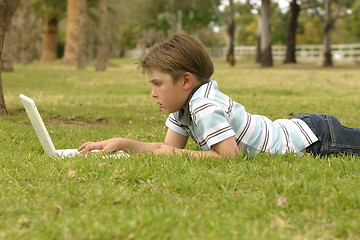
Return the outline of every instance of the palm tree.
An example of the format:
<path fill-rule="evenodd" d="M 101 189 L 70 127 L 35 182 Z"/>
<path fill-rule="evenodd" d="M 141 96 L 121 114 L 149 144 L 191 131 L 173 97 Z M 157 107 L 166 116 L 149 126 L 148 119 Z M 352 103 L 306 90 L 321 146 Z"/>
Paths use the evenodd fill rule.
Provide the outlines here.
<path fill-rule="evenodd" d="M 79 7 L 79 30 L 78 49 L 77 69 L 82 69 L 86 67 L 86 53 L 85 55 L 86 49 L 86 28 L 87 10 L 87 0 L 80 0 Z"/>
<path fill-rule="evenodd" d="M 20 53 L 21 59 L 21 63 L 23 64 L 27 64 L 31 63 L 32 59 L 30 47 L 30 39 L 31 21 L 28 20 L 31 18 L 31 1 L 29 0 L 23 0 L 22 19 L 22 25 L 21 44 Z"/>
<path fill-rule="evenodd" d="M 62 61 L 62 63 L 72 65 L 77 63 L 78 53 L 79 28 L 79 0 L 67 0 L 67 20 L 66 33 L 65 44 L 64 55 Z"/>
<path fill-rule="evenodd" d="M 52 62 L 56 61 L 57 57 L 57 43 L 58 23 L 61 19 L 65 17 L 66 4 L 64 1 L 52 0 L 33 0 L 33 8 L 36 15 L 41 18 L 42 22 L 42 47 L 40 59 L 40 62 Z"/>
<path fill-rule="evenodd" d="M 96 70 L 99 71 L 103 71 L 106 69 L 107 57 L 107 0 L 99 0 L 99 19 L 98 36 L 97 51 L 97 55 Z"/>

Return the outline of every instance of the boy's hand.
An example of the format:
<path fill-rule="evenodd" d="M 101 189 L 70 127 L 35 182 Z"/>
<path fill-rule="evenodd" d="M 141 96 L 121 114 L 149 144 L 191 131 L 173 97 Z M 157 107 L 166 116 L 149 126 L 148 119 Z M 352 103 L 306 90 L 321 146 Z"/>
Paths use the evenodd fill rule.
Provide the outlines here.
<path fill-rule="evenodd" d="M 98 142 L 88 142 L 83 144 L 77 149 L 80 153 L 81 150 L 83 153 L 89 152 L 93 150 L 99 150 L 104 153 L 113 152 L 117 151 L 119 147 L 119 141 L 118 141 L 115 139 L 111 139 L 107 140 Z"/>

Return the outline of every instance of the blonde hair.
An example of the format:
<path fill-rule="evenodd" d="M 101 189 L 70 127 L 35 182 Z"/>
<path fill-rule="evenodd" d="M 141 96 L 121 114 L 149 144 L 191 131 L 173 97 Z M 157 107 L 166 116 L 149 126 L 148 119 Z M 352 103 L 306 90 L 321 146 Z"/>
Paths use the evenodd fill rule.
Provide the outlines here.
<path fill-rule="evenodd" d="M 175 34 L 169 39 L 155 44 L 144 57 L 139 59 L 138 67 L 144 71 L 155 70 L 170 74 L 175 83 L 185 72 L 190 72 L 196 76 L 200 83 L 208 80 L 212 75 L 214 71 L 214 66 L 210 56 L 207 51 L 203 43 L 190 35 L 182 34 Z"/>

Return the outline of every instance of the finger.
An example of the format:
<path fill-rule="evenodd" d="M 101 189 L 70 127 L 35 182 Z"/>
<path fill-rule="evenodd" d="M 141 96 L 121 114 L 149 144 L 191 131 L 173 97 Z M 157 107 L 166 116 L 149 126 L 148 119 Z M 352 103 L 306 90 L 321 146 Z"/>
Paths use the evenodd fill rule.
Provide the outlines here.
<path fill-rule="evenodd" d="M 87 145 L 84 149 L 83 152 L 89 152 L 93 150 L 99 150 L 103 148 L 96 143 L 92 143 L 94 144 Z"/>
<path fill-rule="evenodd" d="M 90 142 L 86 145 L 85 146 L 82 151 L 82 153 L 86 153 L 91 151 L 94 150 L 99 150 L 103 149 L 103 147 L 101 143 L 102 142 Z"/>
<path fill-rule="evenodd" d="M 91 142 L 87 142 L 83 144 L 76 150 L 79 152 L 83 150 L 83 148 L 84 150 L 86 146 L 90 144 L 91 144 Z"/>

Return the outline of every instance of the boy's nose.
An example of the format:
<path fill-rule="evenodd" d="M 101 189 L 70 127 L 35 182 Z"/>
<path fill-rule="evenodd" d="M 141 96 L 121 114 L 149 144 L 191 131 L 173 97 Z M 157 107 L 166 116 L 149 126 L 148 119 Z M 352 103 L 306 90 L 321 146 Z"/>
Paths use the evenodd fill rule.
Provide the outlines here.
<path fill-rule="evenodd" d="M 156 98 L 157 96 L 156 92 L 155 92 L 153 88 L 151 92 L 151 97 Z"/>

